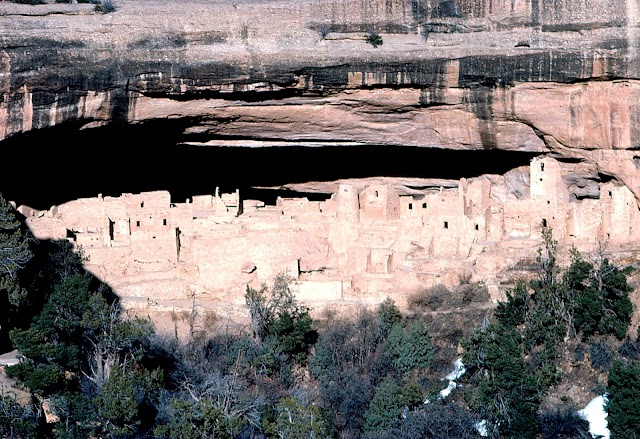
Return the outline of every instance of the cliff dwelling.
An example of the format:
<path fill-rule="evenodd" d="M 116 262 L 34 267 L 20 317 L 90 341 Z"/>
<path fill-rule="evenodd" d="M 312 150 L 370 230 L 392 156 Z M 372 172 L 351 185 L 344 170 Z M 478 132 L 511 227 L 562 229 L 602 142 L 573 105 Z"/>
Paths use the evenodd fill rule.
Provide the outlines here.
<path fill-rule="evenodd" d="M 461 275 L 486 283 L 494 302 L 520 262 L 535 258 L 543 228 L 550 228 L 565 250 L 573 245 L 587 253 L 606 241 L 615 257 L 636 261 L 640 235 L 637 225 L 640 175 L 638 168 L 640 77 L 637 50 L 638 5 L 630 1 L 538 2 L 453 1 L 433 7 L 421 2 L 301 2 L 292 10 L 288 1 L 217 4 L 204 12 L 198 2 L 185 2 L 178 21 L 172 8 L 145 0 L 120 0 L 116 14 L 96 14 L 91 5 L 46 3 L 35 7 L 0 1 L 0 146 L 11 170 L 0 174 L 0 191 L 17 205 L 38 239 L 69 240 L 89 257 L 86 267 L 113 287 L 127 306 L 172 309 L 187 306 L 192 298 L 229 316 L 243 313 L 245 287 L 270 281 L 276 273 L 287 272 L 297 281 L 298 296 L 308 304 L 375 304 L 390 296 L 402 304 L 409 293 L 439 284 L 453 285 Z M 363 35 L 375 30 L 385 43 L 369 45 Z M 37 189 L 17 183 L 23 179 L 38 183 Z M 129 25 L 142 15 L 146 21 L 138 27 Z"/>
<path fill-rule="evenodd" d="M 586 409 L 596 408 L 612 437 L 640 436 L 640 411 L 630 413 L 640 398 L 640 83 L 640 0 L 0 0 L 0 355 L 0 436 L 18 437 L 382 437 L 518 437 L 587 436 Z M 30 391 L 23 404 L 9 395 L 5 388 Z"/>
<path fill-rule="evenodd" d="M 627 187 L 609 181 L 598 184 L 599 196 L 579 199 L 568 190 L 564 176 L 573 166 L 549 157 L 539 157 L 505 175 L 489 175 L 457 180 L 453 186 L 422 190 L 420 194 L 410 194 L 392 178 L 343 180 L 327 200 L 313 201 L 305 197 L 278 197 L 273 204 L 243 197 L 239 190 L 227 194 L 217 189 L 210 195 L 195 195 L 179 203 L 166 191 L 158 191 L 76 199 L 42 211 L 23 206 L 18 207 L 37 239 L 68 239 L 88 257 L 87 268 L 114 287 L 127 307 L 146 306 L 151 303 L 160 309 L 187 303 L 195 295 L 200 305 L 214 307 L 218 312 L 233 314 L 243 307 L 245 286 L 257 287 L 282 272 L 295 279 L 299 299 L 319 306 L 378 302 L 389 296 L 400 302 L 411 293 L 440 283 L 453 286 L 467 273 L 485 282 L 494 301 L 502 297 L 502 272 L 522 260 L 535 258 L 543 227 L 550 227 L 561 244 L 590 250 L 604 241 L 619 251 L 632 250 L 640 237 L 640 228 L 634 227 L 639 215 L 635 197 Z"/>

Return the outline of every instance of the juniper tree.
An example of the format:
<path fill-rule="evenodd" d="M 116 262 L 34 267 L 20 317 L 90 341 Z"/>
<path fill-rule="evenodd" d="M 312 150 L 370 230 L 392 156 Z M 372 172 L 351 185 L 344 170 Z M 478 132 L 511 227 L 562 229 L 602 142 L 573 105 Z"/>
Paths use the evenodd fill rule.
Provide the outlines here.
<path fill-rule="evenodd" d="M 609 372 L 607 396 L 608 398 L 607 406 L 608 416 L 607 420 L 612 439 L 627 438 L 636 438 L 640 436 L 640 406 L 637 404 L 640 399 L 640 364 L 636 361 L 615 361 Z"/>
<path fill-rule="evenodd" d="M 17 218 L 12 205 L 0 195 L 0 350 L 5 351 L 9 348 L 8 332 L 20 320 L 18 316 L 20 308 L 26 303 L 27 291 L 20 282 L 19 273 L 28 263 L 32 259 L 33 255 L 29 245 L 32 239 L 27 230 Z"/>
<path fill-rule="evenodd" d="M 21 223 L 16 217 L 13 206 L 0 195 L 0 274 L 8 277 L 12 279 L 16 278 L 19 270 L 25 267 L 33 255 L 29 247 L 28 237 L 22 230 Z"/>

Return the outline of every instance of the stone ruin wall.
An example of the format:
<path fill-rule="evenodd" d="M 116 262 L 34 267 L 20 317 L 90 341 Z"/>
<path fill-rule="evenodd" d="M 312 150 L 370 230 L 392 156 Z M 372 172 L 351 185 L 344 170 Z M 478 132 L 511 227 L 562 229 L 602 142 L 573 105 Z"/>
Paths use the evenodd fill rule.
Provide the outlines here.
<path fill-rule="evenodd" d="M 468 150 L 500 150 L 550 153 L 566 161 L 558 163 L 550 158 L 534 160 L 526 178 L 526 191 L 512 190 L 506 177 L 486 176 L 457 183 L 459 188 L 406 196 L 385 185 L 359 189 L 345 185 L 329 200 L 320 203 L 299 199 L 279 199 L 276 206 L 239 198 L 242 194 L 195 195 L 189 203 L 173 203 L 167 192 L 81 199 L 40 212 L 21 207 L 37 237 L 70 240 L 88 254 L 88 268 L 111 285 L 130 307 L 187 308 L 194 293 L 199 302 L 231 314 L 242 307 L 245 284 L 256 286 L 284 269 L 297 279 L 301 297 L 312 303 L 376 302 L 389 294 L 401 305 L 407 294 L 441 282 L 451 286 L 466 271 L 488 284 L 493 300 L 499 297 L 513 265 L 536 256 L 543 220 L 562 243 L 588 250 L 607 240 L 618 254 L 638 248 L 637 202 L 640 198 L 638 101 L 640 97 L 639 36 L 640 0 L 374 0 L 362 2 L 339 0 L 212 3 L 203 8 L 202 2 L 160 3 L 149 0 L 120 0 L 118 14 L 104 16 L 77 12 L 92 5 L 50 4 L 37 8 L 0 1 L 0 31 L 5 43 L 0 51 L 0 139 L 69 122 L 91 128 L 110 123 L 185 120 L 185 131 L 232 144 L 240 137 L 267 147 L 275 140 L 298 144 L 306 139 Z M 569 159 L 590 164 L 573 181 L 589 181 L 586 187 L 571 188 L 564 167 Z M 362 40 L 362 33 L 373 29 L 384 37 L 384 46 L 375 49 Z M 236 99 L 240 94 L 257 95 L 264 90 L 268 98 L 254 102 Z M 599 182 L 600 175 L 613 179 L 608 183 Z"/>
<path fill-rule="evenodd" d="M 390 296 L 403 306 L 407 295 L 439 283 L 452 286 L 466 273 L 472 274 L 472 280 L 486 282 L 493 301 L 501 297 L 503 274 L 522 260 L 534 258 L 540 244 L 543 223 L 552 228 L 556 239 L 565 245 L 576 244 L 580 250 L 590 250 L 605 241 L 615 248 L 630 249 L 640 241 L 637 201 L 627 187 L 610 182 L 600 184 L 600 199 L 572 200 L 563 181 L 560 163 L 551 157 L 533 159 L 529 168 L 529 195 L 507 193 L 501 176 L 487 176 L 459 181 L 458 188 L 425 193 L 421 196 L 398 194 L 390 184 L 369 185 L 361 191 L 348 184 L 341 184 L 338 191 L 323 203 L 301 198 L 279 198 L 273 207 L 256 200 L 241 200 L 241 193 L 196 196 L 184 203 L 174 203 L 166 191 L 75 200 L 40 212 L 24 206 L 19 207 L 35 236 L 40 239 L 68 239 L 88 256 L 87 268 L 114 288 L 129 308 L 188 309 L 194 296 L 200 306 L 209 307 L 230 316 L 242 314 L 246 284 L 256 288 L 263 282 L 269 283 L 277 273 L 286 272 L 295 279 L 299 299 L 314 305 L 374 304 Z"/>

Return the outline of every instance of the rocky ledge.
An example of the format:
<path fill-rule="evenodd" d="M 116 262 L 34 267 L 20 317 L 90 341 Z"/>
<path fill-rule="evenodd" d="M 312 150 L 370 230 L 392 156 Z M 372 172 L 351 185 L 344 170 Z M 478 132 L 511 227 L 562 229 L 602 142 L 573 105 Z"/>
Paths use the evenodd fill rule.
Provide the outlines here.
<path fill-rule="evenodd" d="M 0 139 L 71 122 L 85 129 L 111 124 L 140 124 L 161 120 L 182 120 L 179 142 L 202 147 L 249 146 L 253 147 L 322 146 L 407 146 L 459 150 L 504 150 L 546 155 L 558 160 L 569 202 L 600 198 L 602 184 L 625 188 L 637 201 L 640 196 L 640 137 L 637 106 L 640 101 L 639 34 L 640 0 L 315 0 L 224 0 L 115 0 L 116 12 L 101 14 L 86 4 L 20 5 L 0 0 Z M 339 183 L 315 184 L 301 185 L 308 192 L 335 193 Z M 133 147 L 153 158 L 155 145 L 138 141 Z M 519 182 L 517 170 L 503 180 Z"/>

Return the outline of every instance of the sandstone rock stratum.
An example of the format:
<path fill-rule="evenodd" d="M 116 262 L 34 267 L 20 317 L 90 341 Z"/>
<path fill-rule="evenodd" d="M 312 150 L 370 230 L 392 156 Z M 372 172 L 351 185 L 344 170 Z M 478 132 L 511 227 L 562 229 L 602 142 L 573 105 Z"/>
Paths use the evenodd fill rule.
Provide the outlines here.
<path fill-rule="evenodd" d="M 22 208 L 39 237 L 70 239 L 86 248 L 92 269 L 132 303 L 174 308 L 194 295 L 233 314 L 241 303 L 244 284 L 255 284 L 286 268 L 299 280 L 301 298 L 332 303 L 374 302 L 388 294 L 397 298 L 439 282 L 452 284 L 462 272 L 488 283 L 494 299 L 502 292 L 500 286 L 517 262 L 535 257 L 542 225 L 551 226 L 561 243 L 589 251 L 604 241 L 618 257 L 635 261 L 640 237 L 637 222 L 640 187 L 640 137 L 639 0 L 344 0 L 220 1 L 117 0 L 115 13 L 100 14 L 87 4 L 20 5 L 0 0 L 0 139 L 18 138 L 22 133 L 79 122 L 86 131 L 113 124 L 142 124 L 162 120 L 182 120 L 181 142 L 202 148 L 327 147 L 409 146 L 433 149 L 524 152 L 539 156 L 528 165 L 497 175 L 440 181 L 426 180 L 431 175 L 320 182 L 291 182 L 290 189 L 332 195 L 326 202 L 282 198 L 272 207 L 236 194 L 195 194 L 189 204 L 161 192 L 77 200 L 43 211 Z M 367 32 L 378 32 L 384 43 L 376 48 L 364 41 Z M 153 158 L 155 146 L 141 141 L 132 147 Z"/>

